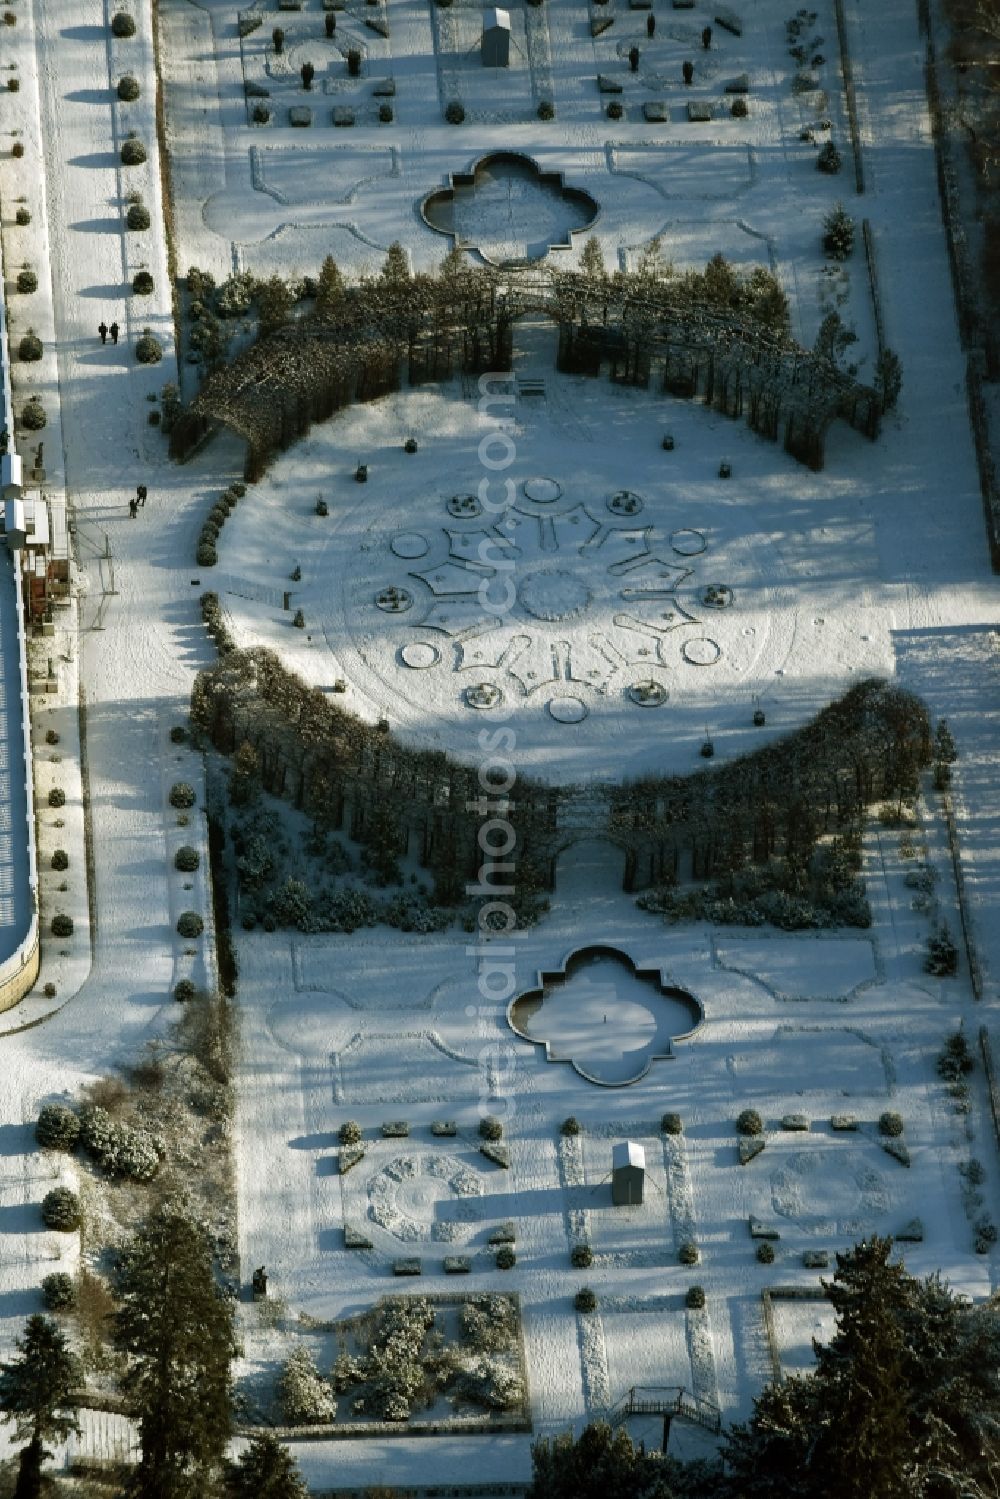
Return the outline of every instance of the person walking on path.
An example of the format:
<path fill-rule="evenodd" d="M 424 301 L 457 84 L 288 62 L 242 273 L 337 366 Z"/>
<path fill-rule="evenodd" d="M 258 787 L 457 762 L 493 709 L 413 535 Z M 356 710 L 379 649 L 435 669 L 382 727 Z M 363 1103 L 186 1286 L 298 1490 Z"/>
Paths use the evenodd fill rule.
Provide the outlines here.
<path fill-rule="evenodd" d="M 147 486 L 141 484 L 137 486 L 137 501 L 140 506 L 144 506 L 147 498 Z"/>
<path fill-rule="evenodd" d="M 98 331 L 102 346 L 106 344 L 108 328 L 103 319 L 98 326 Z"/>
<path fill-rule="evenodd" d="M 138 501 L 135 497 L 129 500 L 129 506 L 130 518 L 136 518 L 137 515 Z"/>
<path fill-rule="evenodd" d="M 117 345 L 119 334 L 119 325 L 114 321 L 110 326 L 109 331 L 114 345 Z"/>

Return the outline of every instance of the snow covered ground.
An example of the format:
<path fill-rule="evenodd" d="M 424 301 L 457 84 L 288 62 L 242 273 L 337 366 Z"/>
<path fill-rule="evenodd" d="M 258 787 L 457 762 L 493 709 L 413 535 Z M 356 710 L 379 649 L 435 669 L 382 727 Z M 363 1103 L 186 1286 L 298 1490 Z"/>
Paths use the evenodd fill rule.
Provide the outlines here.
<path fill-rule="evenodd" d="M 563 856 L 552 914 L 514 942 L 520 987 L 586 941 L 607 941 L 691 991 L 706 1008 L 703 1026 L 632 1088 L 600 1090 L 507 1030 L 503 1004 L 483 1002 L 462 934 L 416 937 L 380 930 L 342 938 L 249 934 L 239 938 L 245 1045 L 237 1124 L 243 1271 L 263 1262 L 290 1311 L 329 1320 L 393 1291 L 392 1258 L 420 1253 L 423 1289 L 438 1289 L 450 1232 L 474 1258 L 469 1288 L 517 1290 L 522 1300 L 535 1432 L 596 1416 L 633 1381 L 686 1385 L 736 1417 L 772 1370 L 759 1293 L 770 1284 L 818 1284 L 801 1255 L 924 1220 L 906 1261 L 980 1297 L 997 1289 L 997 1254 L 973 1254 L 973 1220 L 997 1204 L 998 1161 L 981 1067 L 962 1115 L 934 1073 L 934 1057 L 949 1030 L 994 1025 L 999 968 L 996 584 L 988 568 L 912 6 L 848 7 L 868 191 L 817 174 L 799 126 L 821 114 L 846 144 L 832 14 L 822 5 L 825 104 L 792 94 L 780 6 L 747 2 L 742 40 L 719 33 L 692 87 L 717 107 L 729 74 L 751 73 L 750 116 L 689 126 L 678 76 L 688 39 L 669 10 L 647 50 L 644 14 L 618 9 L 613 29 L 592 42 L 583 5 L 554 0 L 519 23 L 537 26 L 503 110 L 456 61 L 460 40 L 433 27 L 471 16 L 400 0 L 388 43 L 361 27 L 367 55 L 356 99 L 323 39 L 318 6 L 289 19 L 291 64 L 274 86 L 275 124 L 248 124 L 243 69 L 263 78 L 272 17 L 240 47 L 231 6 L 162 0 L 162 42 L 179 265 L 314 272 L 326 252 L 357 273 L 400 237 L 416 266 L 435 263 L 446 242 L 418 221 L 418 200 L 498 143 L 522 148 L 602 204 L 596 229 L 609 263 L 629 262 L 655 232 L 678 264 L 701 265 L 717 248 L 744 265 L 766 258 L 789 290 L 797 334 L 810 341 L 830 297 L 857 326 L 862 376 L 872 371 L 871 317 L 860 250 L 832 290 L 818 251 L 822 216 L 839 195 L 875 232 L 888 341 L 903 361 L 904 395 L 876 445 L 835 427 L 824 472 L 814 476 L 740 426 L 688 405 L 545 372 L 545 398 L 516 408 L 524 587 L 508 631 L 556 653 L 559 687 L 527 691 L 507 664 L 476 664 L 516 704 L 517 768 L 601 780 L 646 768 L 690 769 L 706 725 L 725 757 L 795 725 L 859 674 L 884 671 L 948 716 L 960 748 L 953 800 L 984 997 L 921 972 L 928 922 L 904 876 L 922 858 L 936 866 L 939 909 L 958 928 L 947 832 L 933 795 L 907 848 L 900 832 L 873 827 L 865 843 L 872 932 L 804 937 L 664 926 L 621 893 L 615 851 L 576 847 Z M 210 940 L 189 952 L 173 930 L 185 893 L 171 863 L 178 828 L 166 794 L 176 777 L 201 785 L 197 757 L 168 739 L 209 652 L 197 614 L 198 592 L 216 586 L 240 638 L 267 641 L 318 686 L 346 677 L 350 707 L 419 741 L 467 753 L 482 713 L 463 706 L 465 641 L 379 610 L 373 595 L 395 584 L 434 608 L 431 582 L 411 576 L 445 562 L 446 527 L 468 534 L 477 519 L 448 516 L 447 498 L 476 490 L 481 415 L 461 388 L 409 393 L 341 415 L 281 458 L 226 524 L 214 577 L 189 563 L 208 499 L 241 470 L 239 445 L 220 437 L 182 470 L 168 465 L 145 398 L 174 372 L 164 241 L 145 236 L 157 293 L 141 305 L 125 291 L 137 261 L 120 224 L 124 182 L 115 151 L 123 125 L 153 135 L 149 7 L 128 65 L 145 79 L 141 113 L 120 121 L 110 95 L 124 42 L 108 54 L 104 5 L 36 0 L 19 8 L 18 39 L 34 34 L 44 88 L 32 94 L 21 53 L 23 129 L 44 157 L 50 272 L 31 315 L 46 334 L 45 390 L 64 450 L 46 455 L 76 517 L 96 916 L 91 974 L 59 1013 L 0 1046 L 0 1335 L 5 1349 L 38 1302 L 40 1276 L 76 1251 L 41 1229 L 37 1205 L 57 1169 L 34 1149 L 30 1124 L 40 1104 L 129 1059 L 170 1019 L 172 983 L 211 972 Z M 671 597 L 695 615 L 700 583 L 732 586 L 733 605 L 664 636 L 616 624 L 618 581 L 597 554 L 630 526 L 606 501 L 623 488 L 642 496 L 652 555 L 678 567 L 677 532 L 701 531 L 707 543 Z M 311 1482 L 456 1480 L 470 1469 L 528 1475 L 529 1437 L 301 1444 Z M 611 1209 L 606 1179 L 611 1142 L 632 1135 L 646 1146 L 650 1189 L 643 1209 Z M 298 1333 L 266 1326 L 246 1307 L 247 1380 L 270 1373 Z M 783 1368 L 802 1367 L 820 1305 L 785 1303 L 777 1319 Z M 292 133 L 281 111 L 300 101 L 298 26 L 317 37 L 313 127 Z M 564 675 L 595 633 L 608 637 L 625 664 L 595 680 Z M 749 1104 L 765 1115 L 767 1149 L 747 1167 L 737 1165 L 734 1117 Z M 334 1169 L 337 1126 L 353 1116 L 376 1143 L 349 1176 Z M 593 556 L 536 519 L 553 505 L 603 529 Z M 480 1105 L 505 1115 L 509 1173 L 478 1154 Z M 874 1121 L 888 1107 L 904 1116 L 909 1169 L 884 1153 Z M 485 1247 L 492 1226 L 514 1220 L 517 1267 L 499 1273 Z M 151 373 L 135 365 L 130 348 L 147 322 L 166 343 L 165 363 Z M 623 694 L 640 669 L 669 688 L 664 706 L 641 709 Z M 300 562 L 305 630 L 260 593 L 282 594 Z M 393 124 L 376 123 L 371 85 L 391 72 L 397 83 Z M 625 119 L 604 118 L 597 71 L 622 81 Z M 778 1229 L 774 1265 L 755 1259 L 750 1214 Z M 691 665 L 679 643 L 709 635 L 723 648 L 716 666 Z M 971 1203 L 958 1167 L 976 1156 L 986 1168 L 981 1205 Z M 587 715 L 567 724 L 542 708 L 551 696 L 579 698 Z M 406 644 L 435 644 L 442 658 L 430 668 L 400 664 Z M 372 1251 L 347 1251 L 342 1227 L 359 1219 L 372 1229 Z M 127 330 L 118 349 L 100 348 L 93 329 L 102 314 Z M 440 108 L 456 92 L 467 100 L 467 124 L 446 126 Z M 571 1298 L 583 1283 L 598 1292 L 597 1313 L 576 1314 Z M 682 1292 L 695 1281 L 706 1289 L 705 1315 L 685 1311 Z M 354 101 L 359 123 L 333 133 L 329 111 Z M 129 526 L 125 500 L 142 480 L 151 500 Z M 586 1239 L 595 1257 L 589 1271 L 571 1269 L 569 1247 Z M 380 1123 L 404 1116 L 410 1140 L 377 1140 Z M 666 125 L 644 124 L 641 103 L 669 99 Z M 557 500 L 523 495 L 532 477 L 558 481 Z M 645 633 L 657 655 L 630 660 L 622 647 Z M 158 204 L 158 164 L 151 150 L 142 191 Z M 660 1137 L 663 1111 L 682 1114 L 683 1137 Z M 634 80 L 622 55 L 637 38 L 645 58 Z M 754 693 L 768 710 L 765 731 L 748 724 Z M 453 1209 L 471 1172 L 473 1218 Z M 459 1124 L 454 1142 L 429 1133 L 442 1116 Z M 857 1132 L 833 1132 L 830 1116 L 856 1113 Z M 676 1251 L 693 1238 L 701 1263 L 683 1268 Z M 584 1126 L 575 1143 L 558 1133 L 570 1113 Z M 553 123 L 534 118 L 542 94 L 557 105 Z M 789 1113 L 807 1115 L 807 1134 L 780 1128 Z M 367 487 L 350 478 L 359 457 L 372 463 Z M 107 592 L 106 534 L 117 592 Z M 427 540 L 420 557 L 398 539 Z"/>

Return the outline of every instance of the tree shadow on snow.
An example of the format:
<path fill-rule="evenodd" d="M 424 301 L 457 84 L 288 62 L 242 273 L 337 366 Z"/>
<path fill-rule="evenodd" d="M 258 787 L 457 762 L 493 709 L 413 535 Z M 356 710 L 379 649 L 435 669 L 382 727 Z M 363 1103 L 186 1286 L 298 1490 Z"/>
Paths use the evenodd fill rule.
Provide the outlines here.
<path fill-rule="evenodd" d="M 116 217 L 80 221 L 70 224 L 70 229 L 77 232 L 100 234 L 98 233 L 115 234 L 121 233 L 122 221 Z"/>
<path fill-rule="evenodd" d="M 103 89 L 83 89 L 70 91 L 65 97 L 68 102 L 77 102 L 86 104 L 107 105 L 112 96 L 110 88 Z"/>
<path fill-rule="evenodd" d="M 68 165 L 73 167 L 99 169 L 115 168 L 118 163 L 118 157 L 114 151 L 102 151 L 69 159 Z"/>

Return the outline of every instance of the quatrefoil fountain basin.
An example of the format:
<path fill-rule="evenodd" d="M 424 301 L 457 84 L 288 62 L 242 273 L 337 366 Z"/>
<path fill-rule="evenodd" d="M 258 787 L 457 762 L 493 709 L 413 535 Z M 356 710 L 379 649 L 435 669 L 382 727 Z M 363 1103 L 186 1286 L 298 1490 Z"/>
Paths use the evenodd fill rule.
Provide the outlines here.
<path fill-rule="evenodd" d="M 508 1023 L 522 1039 L 545 1046 L 546 1059 L 555 1062 L 569 1062 L 584 1079 L 605 1086 L 621 1086 L 641 1080 L 654 1060 L 673 1057 L 675 1042 L 690 1038 L 705 1018 L 701 1002 L 688 990 L 665 982 L 660 968 L 637 964 L 624 952 L 609 945 L 594 945 L 573 951 L 561 968 L 539 972 L 536 986 L 518 995 L 508 1007 Z"/>
<path fill-rule="evenodd" d="M 425 223 L 437 232 L 451 236 L 457 249 L 475 250 L 491 264 L 509 265 L 538 262 L 554 249 L 571 249 L 573 234 L 592 228 L 600 210 L 597 202 L 587 191 L 566 184 L 562 172 L 542 170 L 530 157 L 514 152 L 494 152 L 480 158 L 470 172 L 451 173 L 446 187 L 432 192 L 420 206 Z"/>

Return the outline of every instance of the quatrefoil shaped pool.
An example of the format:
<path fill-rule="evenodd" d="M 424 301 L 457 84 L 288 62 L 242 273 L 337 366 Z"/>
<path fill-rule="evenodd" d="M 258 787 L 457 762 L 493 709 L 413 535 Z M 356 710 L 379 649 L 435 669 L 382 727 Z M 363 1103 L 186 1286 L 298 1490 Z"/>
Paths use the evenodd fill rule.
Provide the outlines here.
<path fill-rule="evenodd" d="M 514 997 L 508 1008 L 508 1023 L 520 1038 L 545 1047 L 547 1061 L 569 1063 L 585 1080 L 604 1086 L 623 1086 L 641 1080 L 654 1060 L 674 1057 L 674 1044 L 692 1036 L 704 1019 L 703 1005 L 689 990 L 666 982 L 659 967 L 636 964 L 626 952 L 609 945 L 592 945 L 572 951 L 560 968 L 538 972 L 536 985 Z"/>

